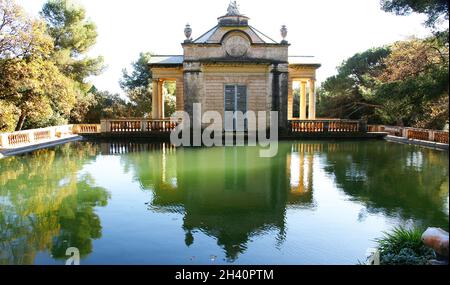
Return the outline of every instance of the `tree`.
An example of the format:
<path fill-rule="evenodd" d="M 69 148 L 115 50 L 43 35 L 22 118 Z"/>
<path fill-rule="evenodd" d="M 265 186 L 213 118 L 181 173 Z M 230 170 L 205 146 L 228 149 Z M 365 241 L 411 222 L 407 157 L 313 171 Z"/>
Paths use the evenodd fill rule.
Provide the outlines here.
<path fill-rule="evenodd" d="M 133 106 L 129 103 L 122 99 L 119 94 L 112 94 L 107 91 L 98 91 L 94 86 L 91 91 L 94 96 L 95 100 L 95 104 L 90 108 L 85 117 L 85 121 L 88 123 L 99 123 L 100 119 L 117 118 L 121 118 L 130 117 L 132 113 Z"/>
<path fill-rule="evenodd" d="M 448 10 L 449 8 L 448 0 L 381 0 L 381 6 L 384 11 L 394 13 L 398 15 L 406 15 L 410 14 L 414 12 L 419 13 L 426 14 L 428 18 L 425 23 L 428 26 L 434 28 L 439 21 L 439 19 L 443 19 L 448 20 L 449 18 Z"/>
<path fill-rule="evenodd" d="M 68 115 L 75 102 L 75 93 L 73 89 L 72 81 L 59 72 L 58 68 L 51 62 L 40 58 L 28 58 L 26 59 L 5 61 L 0 66 L 0 74 L 4 75 L 0 79 L 1 98 L 15 106 L 19 112 L 19 116 L 15 130 L 21 130 L 27 118 L 36 121 L 43 121 L 48 120 L 54 113 L 54 109 L 64 115 Z"/>
<path fill-rule="evenodd" d="M 406 41 L 397 42 L 392 45 L 392 52 L 383 62 L 385 67 L 376 79 L 380 81 L 376 96 L 379 102 L 383 102 L 384 108 L 380 110 L 388 120 L 396 117 L 396 120 L 408 125 L 419 127 L 432 128 L 442 128 L 448 118 L 448 87 L 449 89 L 448 70 L 449 63 L 448 54 L 448 47 L 439 43 L 436 39 L 430 38 L 425 40 L 413 39 Z"/>
<path fill-rule="evenodd" d="M 97 35 L 96 27 L 94 23 L 86 18 L 86 12 L 84 8 L 70 0 L 49 0 L 43 7 L 41 14 L 47 25 L 48 32 L 53 39 L 54 47 L 52 54 L 52 59 L 58 67 L 62 73 L 76 82 L 75 86 L 77 90 L 77 103 L 73 111 L 70 115 L 70 121 L 75 122 L 81 122 L 89 108 L 93 103 L 94 96 L 88 93 L 92 86 L 86 81 L 88 77 L 98 75 L 104 70 L 103 57 L 90 58 L 86 54 L 96 41 Z"/>
<path fill-rule="evenodd" d="M 0 0 L 0 60 L 28 57 L 33 54 L 35 55 L 39 54 L 47 55 L 52 47 L 51 39 L 45 35 L 45 28 L 40 21 L 34 20 L 28 17 L 20 6 L 16 5 L 13 0 Z"/>
<path fill-rule="evenodd" d="M 382 47 L 370 49 L 364 52 L 356 54 L 345 61 L 338 68 L 338 74 L 329 78 L 324 82 L 319 90 L 318 115 L 328 117 L 335 117 L 353 119 L 358 119 L 363 118 L 373 122 L 378 120 L 374 110 L 380 105 L 373 99 L 373 90 L 375 86 L 375 82 L 372 77 L 379 73 L 383 69 L 382 61 L 390 52 L 389 47 Z"/>
<path fill-rule="evenodd" d="M 391 124 L 440 129 L 444 126 L 448 118 L 448 91 L 449 87 L 448 74 L 449 61 L 448 56 L 448 46 L 434 37 L 424 39 L 413 39 L 397 42 L 387 47 L 373 49 L 357 54 L 346 61 L 338 68 L 338 74 L 327 79 L 319 90 L 318 114 L 322 116 L 357 119 L 366 119 L 371 123 Z"/>
<path fill-rule="evenodd" d="M 0 25 L 0 102 L 6 111 L 2 111 L 8 116 L 4 119 L 0 118 L 0 124 L 3 130 L 21 130 L 26 120 L 46 120 L 53 115 L 55 109 L 61 114 L 67 115 L 75 102 L 72 81 L 60 73 L 59 69 L 48 59 L 53 48 L 52 40 L 46 33 L 45 25 L 41 21 L 32 19 L 26 16 L 22 9 L 11 0 L 0 0 L 0 17 L 2 21 Z"/>
<path fill-rule="evenodd" d="M 103 61 L 102 57 L 93 58 L 87 57 L 86 53 L 95 42 L 97 35 L 95 25 L 90 21 L 86 19 L 86 14 L 84 9 L 68 0 L 49 0 L 44 6 L 41 13 L 44 21 L 32 19 L 23 12 L 22 8 L 15 4 L 13 0 L 0 0 L 0 115 L 0 131 L 20 130 L 24 127 L 29 128 L 43 127 L 51 125 L 65 124 L 69 121 L 74 122 L 84 121 L 86 114 L 95 102 L 94 94 L 89 93 L 91 85 L 86 79 L 91 76 L 99 74 L 103 68 Z"/>
<path fill-rule="evenodd" d="M 123 69 L 122 73 L 123 73 L 122 77 L 119 82 L 120 86 L 126 93 L 129 99 L 135 110 L 134 115 L 138 117 L 146 117 L 150 115 L 151 107 L 151 90 L 152 76 L 149 68 L 148 63 L 151 57 L 151 53 L 140 53 L 138 60 L 132 63 L 132 70 L 130 74 L 127 69 Z"/>

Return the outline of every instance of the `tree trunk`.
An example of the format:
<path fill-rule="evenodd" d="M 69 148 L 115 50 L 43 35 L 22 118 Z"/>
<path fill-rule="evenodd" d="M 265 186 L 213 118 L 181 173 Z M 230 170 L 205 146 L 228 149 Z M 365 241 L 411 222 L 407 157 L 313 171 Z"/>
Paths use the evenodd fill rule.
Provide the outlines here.
<path fill-rule="evenodd" d="M 26 118 L 26 114 L 25 112 L 21 112 L 21 114 L 18 121 L 16 126 L 15 131 L 20 131 L 22 128 Z"/>

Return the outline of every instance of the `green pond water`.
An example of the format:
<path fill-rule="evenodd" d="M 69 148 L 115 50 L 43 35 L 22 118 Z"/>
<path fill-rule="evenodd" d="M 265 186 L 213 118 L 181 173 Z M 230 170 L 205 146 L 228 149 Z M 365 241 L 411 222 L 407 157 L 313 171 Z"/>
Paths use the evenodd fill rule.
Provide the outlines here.
<path fill-rule="evenodd" d="M 81 264 L 355 264 L 364 259 L 366 249 L 374 245 L 374 239 L 381 236 L 382 232 L 398 225 L 435 226 L 448 230 L 449 214 L 449 167 L 448 152 L 379 141 L 322 141 L 292 142 L 280 142 L 277 156 L 273 158 L 259 158 L 259 147 L 174 148 L 166 144 L 76 142 L 19 156 L 0 159 L 0 264 L 65 264 L 67 247 L 77 247 L 81 255 Z"/>

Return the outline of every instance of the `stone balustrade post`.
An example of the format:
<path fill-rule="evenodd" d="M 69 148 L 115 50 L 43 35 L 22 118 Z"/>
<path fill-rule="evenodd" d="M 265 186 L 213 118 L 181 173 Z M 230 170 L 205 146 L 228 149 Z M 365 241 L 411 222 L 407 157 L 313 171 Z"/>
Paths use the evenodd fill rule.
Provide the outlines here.
<path fill-rule="evenodd" d="M 0 134 L 0 148 L 5 148 L 9 147 L 9 141 L 8 139 L 9 133 L 3 133 L 5 134 Z"/>
<path fill-rule="evenodd" d="M 51 127 L 49 130 L 50 135 L 50 139 L 53 139 L 57 137 L 57 132 L 59 128 L 57 127 Z M 63 131 L 61 131 L 61 136 L 63 136 Z"/>
<path fill-rule="evenodd" d="M 70 130 L 72 134 L 77 134 L 78 132 L 78 125 L 72 125 L 71 130 Z"/>
<path fill-rule="evenodd" d="M 360 120 L 358 123 L 358 132 L 362 132 L 366 133 L 368 130 L 367 122 L 364 120 Z"/>
<path fill-rule="evenodd" d="M 27 134 L 29 143 L 34 143 L 35 141 L 34 132 L 35 130 L 31 131 L 27 131 L 26 134 Z"/>
<path fill-rule="evenodd" d="M 408 132 L 409 128 L 403 127 L 405 128 L 400 127 L 402 137 L 407 138 L 408 138 Z"/>
<path fill-rule="evenodd" d="M 429 132 L 428 130 L 429 141 L 430 141 L 434 142 L 435 136 L 435 131 L 431 130 Z"/>
<path fill-rule="evenodd" d="M 329 124 L 330 122 L 329 121 L 325 121 L 323 124 L 323 132 L 328 132 L 329 130 Z"/>
<path fill-rule="evenodd" d="M 109 120 L 102 119 L 101 122 L 100 127 L 100 131 L 101 133 L 105 133 L 110 132 L 110 124 Z"/>

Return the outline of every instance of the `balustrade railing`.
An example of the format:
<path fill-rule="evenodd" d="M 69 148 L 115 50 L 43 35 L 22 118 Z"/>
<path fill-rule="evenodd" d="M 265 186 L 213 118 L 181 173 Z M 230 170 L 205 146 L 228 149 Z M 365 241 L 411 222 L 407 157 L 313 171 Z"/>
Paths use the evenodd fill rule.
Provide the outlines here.
<path fill-rule="evenodd" d="M 101 133 L 125 133 L 144 132 L 148 132 L 167 133 L 173 130 L 178 125 L 177 120 L 173 119 L 115 119 L 109 120 L 101 120 Z"/>
<path fill-rule="evenodd" d="M 96 133 L 100 133 L 101 129 L 101 125 L 99 124 L 78 124 L 73 126 L 73 133 L 78 134 L 87 134 Z"/>
<path fill-rule="evenodd" d="M 394 126 L 374 125 L 368 125 L 368 132 L 385 132 L 392 136 L 401 137 L 409 139 L 413 139 L 434 142 L 440 143 L 449 144 L 449 132 L 447 131 L 436 130 L 415 128 L 407 127 Z"/>
<path fill-rule="evenodd" d="M 364 127 L 362 127 L 363 122 L 358 121 L 344 120 L 289 120 L 289 129 L 291 133 L 323 133 L 327 132 L 344 133 L 364 131 Z"/>
<path fill-rule="evenodd" d="M 0 133 L 0 148 L 8 148 L 21 147 L 37 143 L 49 141 L 66 136 L 74 134 L 72 132 L 73 125 L 63 125 L 59 126 L 37 129 L 27 130 L 8 133 Z"/>
<path fill-rule="evenodd" d="M 408 139 L 415 139 L 428 141 L 430 137 L 430 133 L 429 132 L 425 130 L 409 129 L 407 131 L 406 129 Z"/>
<path fill-rule="evenodd" d="M 439 131 L 435 131 L 434 134 L 434 141 L 440 143 L 449 144 L 449 132 Z"/>

